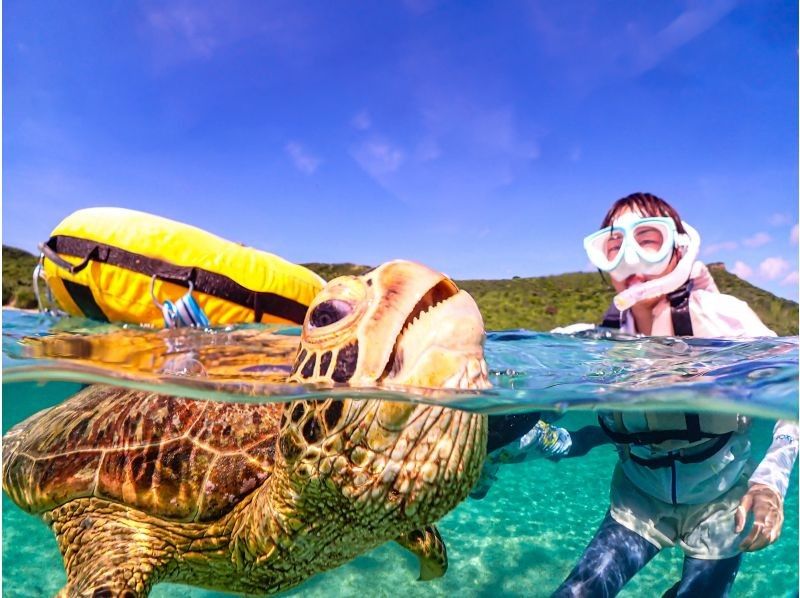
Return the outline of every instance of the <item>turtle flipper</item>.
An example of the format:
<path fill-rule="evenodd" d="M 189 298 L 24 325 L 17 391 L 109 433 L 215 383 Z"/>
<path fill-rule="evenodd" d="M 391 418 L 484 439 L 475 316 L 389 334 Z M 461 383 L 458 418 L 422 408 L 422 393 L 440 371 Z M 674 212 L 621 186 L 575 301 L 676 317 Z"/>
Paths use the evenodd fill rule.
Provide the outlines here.
<path fill-rule="evenodd" d="M 446 546 L 437 528 L 433 524 L 409 532 L 398 537 L 395 541 L 415 555 L 418 559 L 420 564 L 420 575 L 418 580 L 425 581 L 435 579 L 444 575 L 448 566 Z"/>
<path fill-rule="evenodd" d="M 157 526 L 149 524 L 145 516 L 138 520 L 124 520 L 124 508 L 113 506 L 96 499 L 79 499 L 54 510 L 46 515 L 45 519 L 54 529 L 59 548 L 62 553 L 67 576 L 67 585 L 56 595 L 60 598 L 74 598 L 88 596 L 95 598 L 142 598 L 147 596 L 152 586 L 165 572 L 165 565 L 171 560 L 173 547 L 167 534 L 161 534 Z"/>

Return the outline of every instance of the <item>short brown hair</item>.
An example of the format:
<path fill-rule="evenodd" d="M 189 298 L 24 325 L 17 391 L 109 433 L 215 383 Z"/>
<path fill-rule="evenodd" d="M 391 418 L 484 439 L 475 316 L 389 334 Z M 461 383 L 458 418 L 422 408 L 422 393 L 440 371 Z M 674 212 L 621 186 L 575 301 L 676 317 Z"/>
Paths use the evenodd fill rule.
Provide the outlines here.
<path fill-rule="evenodd" d="M 603 220 L 600 228 L 605 228 L 611 225 L 617 214 L 626 208 L 631 210 L 635 210 L 645 216 L 663 216 L 672 218 L 676 225 L 677 232 L 681 234 L 686 233 L 679 215 L 675 209 L 668 203 L 664 200 L 652 194 L 648 193 L 637 192 L 629 195 L 618 200 L 613 204 Z"/>

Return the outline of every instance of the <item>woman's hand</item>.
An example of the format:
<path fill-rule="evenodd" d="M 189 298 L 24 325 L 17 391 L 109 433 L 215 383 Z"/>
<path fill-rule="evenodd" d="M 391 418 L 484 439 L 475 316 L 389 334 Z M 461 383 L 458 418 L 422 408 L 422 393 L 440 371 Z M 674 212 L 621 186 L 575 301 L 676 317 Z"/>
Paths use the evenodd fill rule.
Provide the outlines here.
<path fill-rule="evenodd" d="M 745 539 L 740 543 L 740 549 L 745 552 L 756 551 L 765 547 L 777 540 L 780 535 L 784 519 L 783 508 L 783 499 L 775 489 L 762 484 L 753 484 L 742 498 L 735 515 L 735 530 L 738 534 L 744 529 L 747 518 L 747 513 L 752 510 L 754 519 L 751 531 Z"/>

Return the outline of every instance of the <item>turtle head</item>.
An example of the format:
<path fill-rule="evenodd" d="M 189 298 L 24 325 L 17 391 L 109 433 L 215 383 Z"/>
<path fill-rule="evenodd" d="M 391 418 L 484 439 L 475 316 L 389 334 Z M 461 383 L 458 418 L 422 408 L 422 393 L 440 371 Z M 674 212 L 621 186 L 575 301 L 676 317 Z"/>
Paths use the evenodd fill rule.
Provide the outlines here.
<path fill-rule="evenodd" d="M 481 315 L 473 299 L 445 276 L 417 263 L 405 261 L 391 261 L 361 276 L 340 277 L 330 282 L 315 299 L 306 315 L 300 347 L 290 380 L 300 382 L 336 382 L 360 387 L 379 386 L 411 386 L 423 388 L 487 388 L 486 368 L 483 356 L 484 329 Z"/>
<path fill-rule="evenodd" d="M 333 492 L 338 509 L 359 509 L 359 517 L 372 531 L 369 538 L 376 543 L 437 520 L 465 497 L 479 475 L 486 447 L 486 416 L 438 406 L 435 393 L 429 393 L 429 404 L 368 398 L 359 392 L 360 400 L 348 399 L 297 402 L 287 407 L 282 419 L 280 448 L 294 482 L 295 493 L 309 492 L 313 486 Z M 290 380 L 305 383 L 335 383 L 376 389 L 480 389 L 489 387 L 483 353 L 484 334 L 482 317 L 473 299 L 445 276 L 414 262 L 391 261 L 361 276 L 340 277 L 328 283 L 309 308 L 303 328 L 301 342 Z"/>

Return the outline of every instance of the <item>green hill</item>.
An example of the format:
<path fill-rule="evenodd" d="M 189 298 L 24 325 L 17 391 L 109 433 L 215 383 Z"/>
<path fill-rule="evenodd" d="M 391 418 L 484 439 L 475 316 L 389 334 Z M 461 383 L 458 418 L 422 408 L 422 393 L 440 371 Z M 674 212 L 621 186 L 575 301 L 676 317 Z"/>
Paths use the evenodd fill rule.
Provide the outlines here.
<path fill-rule="evenodd" d="M 778 297 L 760 288 L 755 286 L 724 269 L 724 264 L 709 264 L 712 275 L 721 292 L 732 295 L 748 303 L 766 325 L 780 335 L 798 335 L 798 303 Z"/>
<path fill-rule="evenodd" d="M 324 263 L 307 263 L 302 265 L 316 273 L 327 281 L 340 276 L 350 275 L 354 275 L 358 276 L 371 269 L 371 267 L 349 263 L 330 264 Z"/>
<path fill-rule="evenodd" d="M 614 296 L 611 288 L 598 274 L 586 272 L 537 277 L 489 280 L 466 280 L 455 282 L 473 296 L 482 311 L 487 329 L 494 330 L 521 328 L 543 331 L 577 322 L 598 322 Z M 709 264 L 713 276 L 721 292 L 733 295 L 747 302 L 769 327 L 781 335 L 798 335 L 798 306 L 796 302 L 780 298 L 749 283 L 726 271 L 722 264 Z M 3 246 L 3 304 L 21 307 L 36 307 L 31 287 L 31 274 L 36 262 L 35 257 L 21 250 Z M 369 270 L 370 266 L 347 263 L 341 264 L 309 263 L 304 265 L 327 280 L 343 275 L 357 275 Z"/>
<path fill-rule="evenodd" d="M 540 277 L 480 280 L 456 280 L 457 284 L 473 296 L 481 309 L 487 329 L 496 330 L 519 328 L 542 331 L 578 322 L 599 322 L 615 294 L 608 283 L 597 273 L 580 272 Z M 798 303 L 778 297 L 743 280 L 724 269 L 722 263 L 708 264 L 720 291 L 737 297 L 747 302 L 767 325 L 781 335 L 798 335 Z M 358 275 L 372 268 L 364 265 L 310 263 L 304 265 L 327 280 L 343 275 Z"/>
<path fill-rule="evenodd" d="M 487 329 L 494 330 L 521 328 L 536 330 L 547 330 L 577 322 L 598 322 L 611 302 L 614 292 L 598 273 L 581 272 L 539 277 L 481 280 L 461 280 L 456 283 L 473 296 L 481 309 Z M 743 280 L 726 270 L 722 263 L 713 263 L 708 265 L 721 292 L 733 295 L 747 302 L 768 326 L 781 335 L 798 335 L 798 303 L 778 297 Z M 332 264 L 311 263 L 303 264 L 327 280 L 342 275 L 357 275 L 369 270 L 370 266 L 350 264 Z"/>
<path fill-rule="evenodd" d="M 34 256 L 23 250 L 2 245 L 2 304 L 23 308 L 33 308 L 37 307 L 32 288 L 32 275 L 38 259 Z"/>

